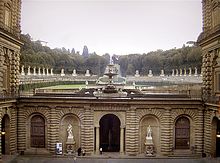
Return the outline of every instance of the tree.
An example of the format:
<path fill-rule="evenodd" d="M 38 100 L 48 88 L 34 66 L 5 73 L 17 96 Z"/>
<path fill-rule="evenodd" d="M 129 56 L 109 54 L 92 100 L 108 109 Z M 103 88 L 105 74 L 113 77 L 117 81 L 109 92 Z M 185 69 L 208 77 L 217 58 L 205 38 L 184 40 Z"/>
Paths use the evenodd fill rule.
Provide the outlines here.
<path fill-rule="evenodd" d="M 84 46 L 82 56 L 85 58 L 89 57 L 89 52 L 87 46 Z"/>
<path fill-rule="evenodd" d="M 72 48 L 71 53 L 72 54 L 74 55 L 75 54 L 75 50 L 76 49 Z"/>

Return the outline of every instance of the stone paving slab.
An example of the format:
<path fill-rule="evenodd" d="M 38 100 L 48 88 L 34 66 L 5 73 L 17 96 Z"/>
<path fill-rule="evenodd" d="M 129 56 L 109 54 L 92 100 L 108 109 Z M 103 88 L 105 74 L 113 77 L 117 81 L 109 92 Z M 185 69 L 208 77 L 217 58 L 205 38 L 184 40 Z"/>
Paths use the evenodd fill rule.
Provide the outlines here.
<path fill-rule="evenodd" d="M 73 157 L 49 157 L 27 156 L 18 156 L 18 157 L 11 161 L 6 163 L 220 163 L 220 158 L 175 158 L 104 158 L 98 157 L 100 158 L 84 157 L 78 157 L 74 159 L 74 155 Z"/>

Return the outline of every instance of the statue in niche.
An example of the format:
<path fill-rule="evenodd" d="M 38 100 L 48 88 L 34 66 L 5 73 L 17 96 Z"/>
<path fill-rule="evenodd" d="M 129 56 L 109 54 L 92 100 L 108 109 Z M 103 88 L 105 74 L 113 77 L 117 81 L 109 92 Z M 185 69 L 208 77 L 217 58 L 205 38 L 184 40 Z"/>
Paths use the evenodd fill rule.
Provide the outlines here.
<path fill-rule="evenodd" d="M 152 130 L 150 124 L 147 129 L 147 138 L 151 138 L 152 140 Z"/>
<path fill-rule="evenodd" d="M 152 129 L 150 125 L 147 127 L 147 133 L 145 143 L 144 142 L 145 148 L 145 152 L 146 156 L 154 156 L 154 150 L 155 150 L 153 141 L 152 136 Z"/>
<path fill-rule="evenodd" d="M 76 143 L 73 136 L 73 128 L 71 124 L 69 124 L 67 128 L 67 132 L 68 136 L 67 134 L 66 150 L 68 154 L 73 154 L 71 153 L 75 152 L 75 145 Z"/>
<path fill-rule="evenodd" d="M 68 135 L 67 139 L 72 139 L 73 138 L 72 125 L 70 123 L 67 128 L 67 131 Z"/>

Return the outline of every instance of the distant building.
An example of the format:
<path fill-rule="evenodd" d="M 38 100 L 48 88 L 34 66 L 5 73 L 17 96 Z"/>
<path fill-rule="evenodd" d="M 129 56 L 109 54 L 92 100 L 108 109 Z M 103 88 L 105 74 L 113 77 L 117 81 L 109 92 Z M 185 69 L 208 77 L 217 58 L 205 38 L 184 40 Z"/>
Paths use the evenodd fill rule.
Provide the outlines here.
<path fill-rule="evenodd" d="M 80 148 L 84 150 L 86 155 L 100 155 L 100 149 L 104 152 L 117 152 L 121 155 L 136 156 L 144 156 L 146 153 L 146 142 L 147 130 L 150 125 L 151 129 L 151 135 L 153 147 L 151 149 L 155 157 L 168 156 L 196 156 L 200 157 L 205 156 L 209 156 L 213 157 L 220 156 L 220 112 L 219 108 L 220 82 L 220 44 L 219 40 L 220 34 L 220 8 L 219 1 L 211 0 L 207 0 L 203 1 L 203 31 L 199 37 L 198 42 L 202 48 L 203 54 L 203 98 L 193 98 L 189 96 L 173 95 L 159 95 L 153 94 L 146 97 L 118 98 L 97 98 L 91 95 L 91 90 L 88 89 L 83 96 L 72 97 L 68 94 L 54 97 L 46 95 L 15 98 L 18 92 L 19 73 L 20 48 L 22 44 L 19 39 L 20 35 L 20 18 L 21 0 L 6 0 L 0 2 L 0 123 L 1 121 L 0 129 L 1 133 L 0 140 L 0 157 L 5 154 L 53 154 L 58 151 L 54 147 L 59 146 L 59 152 L 67 153 L 67 151 L 76 150 Z M 67 138 L 69 133 L 75 143 L 67 142 Z M 71 125 L 72 129 L 67 132 L 67 127 Z"/>

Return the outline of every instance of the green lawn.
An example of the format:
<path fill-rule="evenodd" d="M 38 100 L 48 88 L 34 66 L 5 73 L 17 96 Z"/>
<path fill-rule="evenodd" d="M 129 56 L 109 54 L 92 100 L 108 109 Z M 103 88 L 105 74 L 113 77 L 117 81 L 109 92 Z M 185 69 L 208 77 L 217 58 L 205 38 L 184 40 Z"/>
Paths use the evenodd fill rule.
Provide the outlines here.
<path fill-rule="evenodd" d="M 79 83 L 78 85 L 76 84 L 74 85 L 59 85 L 47 87 L 43 87 L 43 89 L 69 89 L 80 88 L 84 88 L 87 86 L 83 84 L 80 85 Z"/>

